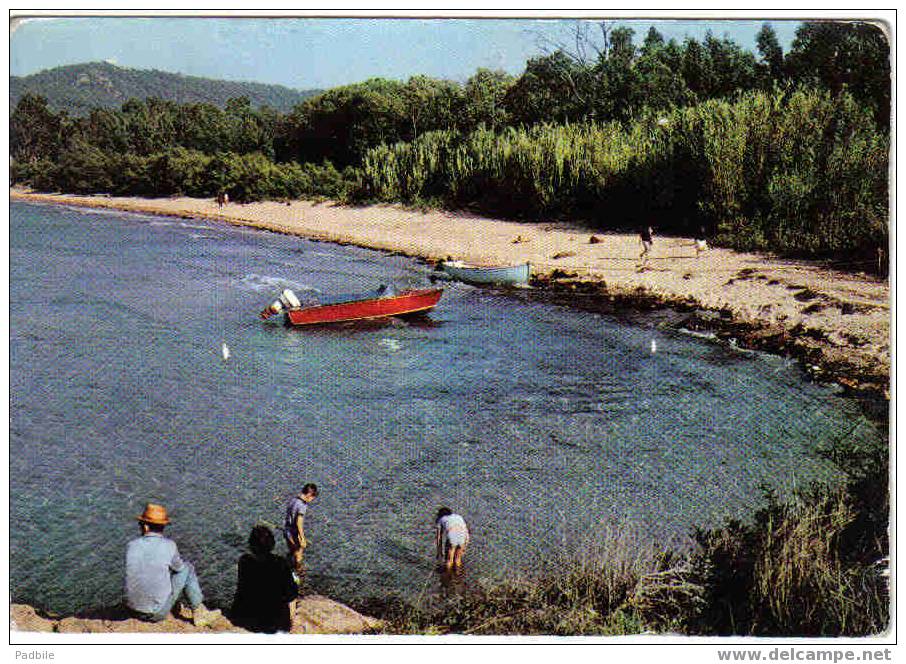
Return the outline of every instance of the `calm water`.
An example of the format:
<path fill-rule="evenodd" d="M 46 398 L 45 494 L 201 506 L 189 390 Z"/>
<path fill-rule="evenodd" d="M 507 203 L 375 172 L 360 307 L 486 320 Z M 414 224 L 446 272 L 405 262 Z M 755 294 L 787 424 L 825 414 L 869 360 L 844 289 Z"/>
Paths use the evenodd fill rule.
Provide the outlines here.
<path fill-rule="evenodd" d="M 432 585 L 432 516 L 443 503 L 466 515 L 474 537 L 467 561 L 470 580 L 529 570 L 616 527 L 661 540 L 750 512 L 764 482 L 784 490 L 830 472 L 815 456 L 815 445 L 848 432 L 857 421 L 857 409 L 826 388 L 811 384 L 787 361 L 618 320 L 451 283 L 428 323 L 295 331 L 260 321 L 256 314 L 283 287 L 332 293 L 371 289 L 381 283 L 426 284 L 429 268 L 407 258 L 202 222 L 13 204 L 10 225 L 10 568 L 13 599 L 64 611 L 119 602 L 124 546 L 138 532 L 133 518 L 147 501 L 163 502 L 172 512 L 172 533 L 185 557 L 193 560 L 212 603 L 229 602 L 235 586 L 235 564 L 251 526 L 260 520 L 279 525 L 286 498 L 306 481 L 317 481 L 323 493 L 306 520 L 313 585 L 340 599 L 354 599 L 391 592 L 412 595 Z M 220 354 L 224 341 L 232 352 L 228 362 Z M 876 435 L 867 425 L 852 435 Z"/>

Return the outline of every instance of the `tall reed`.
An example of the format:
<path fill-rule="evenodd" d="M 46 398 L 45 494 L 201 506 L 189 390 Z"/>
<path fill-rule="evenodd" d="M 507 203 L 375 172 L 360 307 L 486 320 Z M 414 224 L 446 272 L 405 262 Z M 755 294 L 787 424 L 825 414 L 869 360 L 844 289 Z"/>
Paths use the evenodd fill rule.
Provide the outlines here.
<path fill-rule="evenodd" d="M 763 545 L 755 564 L 753 601 L 760 606 L 761 623 L 757 628 L 759 632 L 804 635 L 860 635 L 878 633 L 887 622 L 887 599 L 881 578 L 870 566 L 849 564 L 841 558 L 839 540 L 856 517 L 843 491 L 829 491 L 802 502 L 785 505 L 765 523 Z"/>
<path fill-rule="evenodd" d="M 411 202 L 441 200 L 450 205 L 476 205 L 499 215 L 532 218 L 566 215 L 583 216 L 602 229 L 625 228 L 650 223 L 664 232 L 688 233 L 708 226 L 721 242 L 737 248 L 812 254 L 856 253 L 871 254 L 888 243 L 888 167 L 889 137 L 875 127 L 870 113 L 846 93 L 833 98 L 826 92 L 801 89 L 746 93 L 734 101 L 717 100 L 663 114 L 646 113 L 625 127 L 617 124 L 539 125 L 505 129 L 498 133 L 483 128 L 463 136 L 451 131 L 425 133 L 413 142 L 382 145 L 369 151 L 363 159 L 362 195 L 382 200 Z"/>

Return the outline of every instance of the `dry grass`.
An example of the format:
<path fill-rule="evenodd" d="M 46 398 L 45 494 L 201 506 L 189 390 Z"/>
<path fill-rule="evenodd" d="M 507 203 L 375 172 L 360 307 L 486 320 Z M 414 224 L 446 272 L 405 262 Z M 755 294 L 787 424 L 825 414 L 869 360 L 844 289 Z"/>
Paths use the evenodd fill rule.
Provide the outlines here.
<path fill-rule="evenodd" d="M 697 533 L 699 547 L 682 553 L 661 549 L 629 529 L 609 529 L 548 566 L 535 577 L 508 578 L 450 598 L 437 607 L 415 607 L 402 601 L 373 603 L 366 609 L 386 620 L 387 632 L 418 634 L 618 635 L 643 633 L 730 634 L 769 636 L 862 636 L 880 633 L 888 627 L 889 597 L 885 580 L 875 565 L 852 557 L 845 539 L 857 513 L 845 489 L 822 488 L 782 505 L 770 498 L 751 524 L 731 523 L 725 527 Z"/>

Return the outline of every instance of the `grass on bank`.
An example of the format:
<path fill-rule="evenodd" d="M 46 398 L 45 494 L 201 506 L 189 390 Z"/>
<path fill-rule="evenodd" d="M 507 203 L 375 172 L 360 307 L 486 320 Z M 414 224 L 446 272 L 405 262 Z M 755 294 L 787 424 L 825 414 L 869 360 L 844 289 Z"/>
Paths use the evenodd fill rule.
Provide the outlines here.
<path fill-rule="evenodd" d="M 880 540 L 855 546 L 851 531 L 859 508 L 846 488 L 814 488 L 783 505 L 769 495 L 750 523 L 732 522 L 720 528 L 696 531 L 694 547 L 685 551 L 658 550 L 627 531 L 606 531 L 602 539 L 534 578 L 512 579 L 485 584 L 434 604 L 396 600 L 370 602 L 364 609 L 386 621 L 385 632 L 403 634 L 553 635 L 615 635 L 668 632 L 689 635 L 814 636 L 866 636 L 887 630 L 889 619 L 889 590 L 876 562 L 886 553 L 886 543 Z"/>

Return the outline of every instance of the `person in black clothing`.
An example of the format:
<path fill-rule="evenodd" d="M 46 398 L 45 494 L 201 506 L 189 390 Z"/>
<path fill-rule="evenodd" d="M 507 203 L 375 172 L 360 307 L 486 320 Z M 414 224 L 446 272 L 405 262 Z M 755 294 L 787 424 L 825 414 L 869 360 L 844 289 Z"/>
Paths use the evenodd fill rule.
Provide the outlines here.
<path fill-rule="evenodd" d="M 643 269 L 646 264 L 648 255 L 652 247 L 653 241 L 653 229 L 649 226 L 642 226 L 639 230 L 639 238 L 642 246 L 642 250 L 639 258 Z"/>
<path fill-rule="evenodd" d="M 287 560 L 272 554 L 276 542 L 272 531 L 267 526 L 259 525 L 252 529 L 249 539 L 251 553 L 243 554 L 239 559 L 237 588 L 230 617 L 235 624 L 255 632 L 274 633 L 278 631 L 290 631 L 291 625 L 290 603 L 296 598 L 298 591 Z"/>

